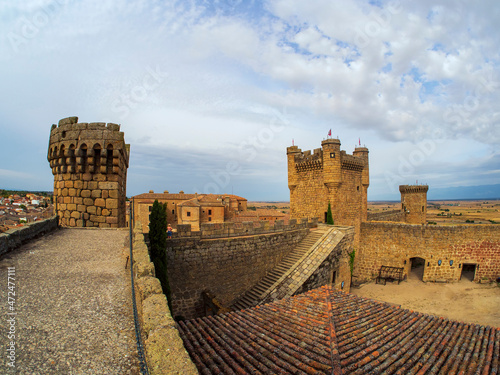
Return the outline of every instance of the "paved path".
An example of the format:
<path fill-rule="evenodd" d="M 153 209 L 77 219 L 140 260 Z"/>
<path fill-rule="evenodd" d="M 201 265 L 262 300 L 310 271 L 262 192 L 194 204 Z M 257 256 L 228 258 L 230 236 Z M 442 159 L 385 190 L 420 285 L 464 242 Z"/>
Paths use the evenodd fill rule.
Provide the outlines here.
<path fill-rule="evenodd" d="M 126 242 L 128 232 L 124 230 L 105 230 L 61 229 L 23 246 L 0 260 L 0 374 L 139 374 L 139 369 L 135 341 L 130 285 L 130 271 L 124 269 L 125 259 L 122 249 Z M 8 267 L 15 267 L 15 327 L 15 344 L 16 354 L 15 369 L 9 367 L 7 353 L 9 342 L 8 336 L 12 321 L 8 322 Z"/>

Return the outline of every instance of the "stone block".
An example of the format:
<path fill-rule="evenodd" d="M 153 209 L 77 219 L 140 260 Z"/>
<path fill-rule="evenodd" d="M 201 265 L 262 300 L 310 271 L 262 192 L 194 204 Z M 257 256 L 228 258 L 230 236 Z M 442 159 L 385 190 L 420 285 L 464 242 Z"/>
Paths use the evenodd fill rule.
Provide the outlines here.
<path fill-rule="evenodd" d="M 72 188 L 69 188 L 68 191 L 68 195 L 71 197 L 75 197 L 76 195 L 76 189 Z"/>
<path fill-rule="evenodd" d="M 75 211 L 77 208 L 76 204 L 72 203 L 71 204 L 67 204 L 67 208 L 66 209 L 70 211 Z"/>
<path fill-rule="evenodd" d="M 105 199 L 109 197 L 109 190 L 102 190 L 102 198 Z"/>
<path fill-rule="evenodd" d="M 98 215 L 102 215 L 102 209 L 101 207 L 97 207 L 96 210 L 96 214 Z"/>
<path fill-rule="evenodd" d="M 70 189 L 66 188 L 63 188 L 61 192 L 61 194 L 63 197 L 67 197 L 68 195 L 68 190 Z"/>
<path fill-rule="evenodd" d="M 88 173 L 83 173 L 82 176 L 82 180 L 85 181 L 91 181 L 92 179 L 92 174 Z"/>
<path fill-rule="evenodd" d="M 76 226 L 79 227 L 83 227 L 84 221 L 82 220 L 76 220 Z"/>
<path fill-rule="evenodd" d="M 89 181 L 88 184 L 88 188 L 92 190 L 98 188 L 98 182 L 96 181 Z"/>
<path fill-rule="evenodd" d="M 118 190 L 109 190 L 109 198 L 115 198 L 115 199 L 119 198 L 119 194 Z"/>
<path fill-rule="evenodd" d="M 91 195 L 91 191 L 89 190 L 82 190 L 81 193 L 81 197 L 86 198 L 90 197 Z"/>
<path fill-rule="evenodd" d="M 83 204 L 87 206 L 91 206 L 94 205 L 94 200 L 91 198 L 84 198 L 83 203 Z"/>
<path fill-rule="evenodd" d="M 75 124 L 78 122 L 78 117 L 74 116 L 70 117 L 64 118 L 60 120 L 59 121 L 58 126 Z"/>
<path fill-rule="evenodd" d="M 111 190 L 120 188 L 118 182 L 114 182 L 104 181 L 103 182 L 99 182 L 99 189 L 106 189 Z"/>
<path fill-rule="evenodd" d="M 84 220 L 89 220 L 90 216 L 89 213 L 83 213 L 82 217 L 83 217 Z"/>
<path fill-rule="evenodd" d="M 107 209 L 102 209 L 101 214 L 101 215 L 105 216 L 109 216 L 111 213 L 111 211 Z"/>
<path fill-rule="evenodd" d="M 74 181 L 74 183 L 73 187 L 77 189 L 83 189 L 84 182 L 80 180 L 76 180 L 78 181 Z"/>
<path fill-rule="evenodd" d="M 69 222 L 69 226 L 74 227 L 76 226 L 76 222 L 74 218 L 70 218 Z"/>
<path fill-rule="evenodd" d="M 110 228 L 110 224 L 106 223 L 99 223 L 99 227 L 102 228 Z"/>
<path fill-rule="evenodd" d="M 73 203 L 78 204 L 83 204 L 83 198 L 79 197 L 75 197 L 74 199 L 73 197 Z"/>
<path fill-rule="evenodd" d="M 66 210 L 66 204 L 62 203 L 61 203 L 59 204 L 58 205 L 58 209 L 63 211 Z"/>
<path fill-rule="evenodd" d="M 94 202 L 95 206 L 102 207 L 106 207 L 107 205 L 106 201 L 108 201 L 101 198 L 98 198 L 94 200 L 96 201 Z M 111 208 L 113 208 L 112 206 Z"/>
<path fill-rule="evenodd" d="M 118 218 L 116 217 L 106 217 L 106 222 L 110 224 L 118 224 Z"/>
<path fill-rule="evenodd" d="M 87 212 L 92 215 L 95 215 L 96 213 L 96 207 L 94 206 L 87 206 Z"/>
<path fill-rule="evenodd" d="M 92 190 L 91 195 L 94 198 L 101 198 L 101 190 L 99 190 L 95 189 L 97 190 Z"/>
<path fill-rule="evenodd" d="M 72 181 L 65 181 L 64 183 L 64 187 L 70 188 L 74 188 L 73 187 L 74 182 Z"/>
<path fill-rule="evenodd" d="M 110 209 L 114 209 L 118 208 L 118 199 L 109 198 L 107 199 L 106 200 L 106 208 Z"/>
<path fill-rule="evenodd" d="M 81 212 L 76 211 L 72 211 L 71 214 L 71 218 L 78 219 L 82 218 L 81 217 Z"/>
<path fill-rule="evenodd" d="M 71 202 L 71 197 L 67 196 L 69 197 L 63 197 L 62 202 L 66 204 L 72 203 Z"/>
<path fill-rule="evenodd" d="M 82 205 L 77 205 L 77 211 L 81 212 L 83 212 L 81 213 L 86 212 L 86 207 L 88 206 Z"/>

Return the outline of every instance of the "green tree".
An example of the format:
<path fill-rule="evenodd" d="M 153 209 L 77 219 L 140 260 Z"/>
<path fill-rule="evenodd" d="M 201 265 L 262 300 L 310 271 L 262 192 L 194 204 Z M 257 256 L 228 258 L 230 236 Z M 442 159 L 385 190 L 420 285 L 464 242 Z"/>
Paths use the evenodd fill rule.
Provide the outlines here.
<path fill-rule="evenodd" d="M 329 201 L 328 205 L 327 216 L 327 224 L 332 225 L 334 225 L 333 214 L 332 216 L 331 205 Z"/>
<path fill-rule="evenodd" d="M 167 214 L 166 216 L 167 203 L 163 204 L 155 200 L 150 216 L 149 230 L 150 252 L 151 259 L 155 266 L 155 271 L 156 275 L 160 281 L 164 294 L 166 295 L 169 307 L 171 310 L 171 293 L 168 279 L 167 268 L 167 258 L 166 254 L 167 236 Z"/>

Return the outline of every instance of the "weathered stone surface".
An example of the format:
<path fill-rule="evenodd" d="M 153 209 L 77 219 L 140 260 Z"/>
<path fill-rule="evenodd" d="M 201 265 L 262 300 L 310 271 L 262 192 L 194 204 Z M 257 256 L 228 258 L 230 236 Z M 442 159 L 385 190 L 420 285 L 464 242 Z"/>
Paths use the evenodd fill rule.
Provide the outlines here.
<path fill-rule="evenodd" d="M 110 209 L 114 209 L 118 208 L 118 199 L 109 198 L 107 199 L 106 200 L 106 208 Z"/>
<path fill-rule="evenodd" d="M 94 202 L 95 206 L 100 207 L 105 207 L 106 205 L 106 201 L 104 199 L 100 198 L 97 199 L 96 198 Z"/>
<path fill-rule="evenodd" d="M 59 119 L 58 125 L 59 127 L 63 125 L 69 125 L 78 123 L 78 117 L 74 116 L 70 117 L 64 118 L 60 120 Z"/>
<path fill-rule="evenodd" d="M 89 190 L 82 190 L 81 193 L 81 197 L 85 198 L 89 198 L 91 195 L 91 191 Z"/>
<path fill-rule="evenodd" d="M 100 198 L 101 196 L 101 190 L 92 190 L 91 194 L 92 198 Z"/>
<path fill-rule="evenodd" d="M 95 215 L 96 213 L 96 207 L 94 206 L 87 206 L 87 212 L 90 214 Z"/>
<path fill-rule="evenodd" d="M 119 183 L 117 182 L 99 182 L 99 189 L 115 190 L 119 189 Z"/>

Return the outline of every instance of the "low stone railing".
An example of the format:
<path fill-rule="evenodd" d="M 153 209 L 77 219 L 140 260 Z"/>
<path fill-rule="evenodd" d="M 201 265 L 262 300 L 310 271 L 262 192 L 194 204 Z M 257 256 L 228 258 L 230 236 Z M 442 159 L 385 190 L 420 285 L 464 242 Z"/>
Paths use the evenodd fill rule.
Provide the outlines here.
<path fill-rule="evenodd" d="M 26 224 L 21 227 L 10 229 L 0 235 L 0 256 L 18 247 L 24 243 L 38 236 L 56 229 L 58 228 L 58 217 L 56 216 L 51 217 L 51 218 Z"/>
<path fill-rule="evenodd" d="M 200 226 L 200 231 L 192 231 L 191 224 L 177 224 L 177 232 L 172 233 L 174 238 L 179 237 L 179 238 L 192 237 L 207 239 L 208 238 L 234 237 L 252 235 L 290 231 L 299 229 L 312 228 L 317 227 L 318 223 L 318 218 L 306 219 L 308 218 L 298 219 L 290 219 L 289 224 L 285 225 L 283 220 L 276 220 L 273 226 L 269 221 L 262 220 L 254 222 L 235 222 L 213 223 L 202 223 Z"/>
<path fill-rule="evenodd" d="M 139 314 L 141 318 L 141 325 L 145 338 L 145 344 L 146 358 L 150 374 L 194 375 L 199 373 L 185 349 L 177 328 L 177 324 L 170 314 L 166 297 L 163 293 L 159 279 L 155 277 L 155 268 L 149 257 L 148 248 L 144 240 L 141 223 L 137 221 L 133 233 L 133 264 Z"/>

